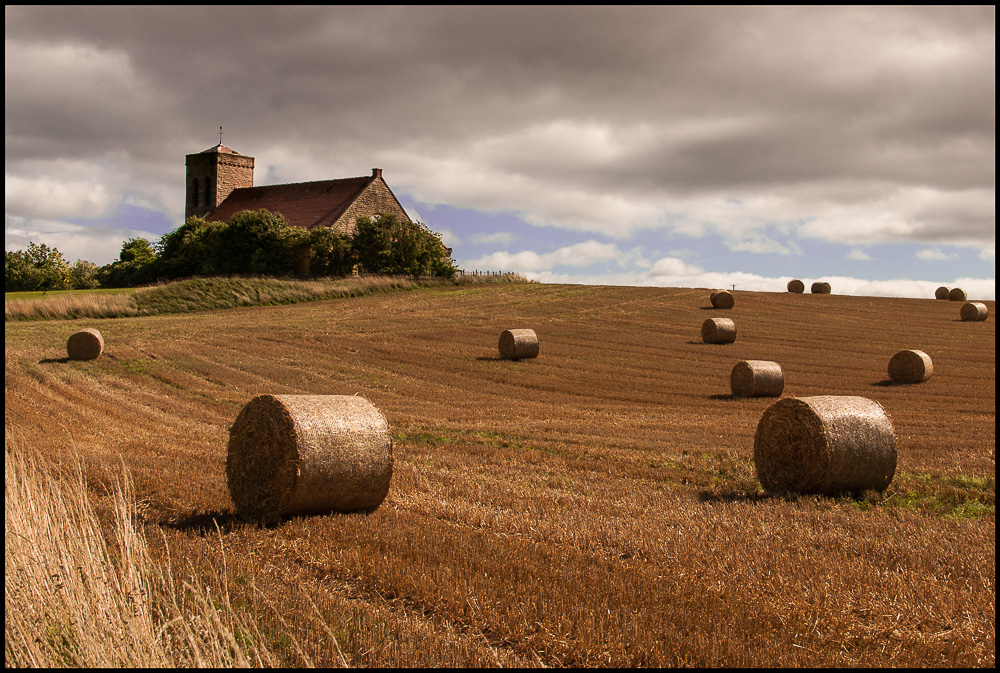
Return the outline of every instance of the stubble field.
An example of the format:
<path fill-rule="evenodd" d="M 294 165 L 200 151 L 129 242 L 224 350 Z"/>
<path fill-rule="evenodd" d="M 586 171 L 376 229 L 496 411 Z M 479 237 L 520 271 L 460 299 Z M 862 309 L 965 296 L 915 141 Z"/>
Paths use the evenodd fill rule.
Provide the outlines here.
<path fill-rule="evenodd" d="M 5 325 L 5 430 L 54 460 L 82 459 L 95 498 L 122 462 L 134 479 L 144 529 L 161 560 L 169 554 L 176 573 L 200 576 L 258 622 L 290 664 L 377 666 L 994 666 L 995 647 L 995 305 L 987 322 L 961 323 L 958 302 L 736 291 L 734 310 L 711 310 L 706 289 L 514 285 L 438 288 L 295 305 L 128 319 L 10 323 Z M 384 413 L 393 431 L 395 465 L 388 497 L 374 513 L 291 518 L 270 529 L 242 522 L 231 505 L 224 474 L 228 428 L 245 402 L 262 393 L 363 395 Z M 856 497 L 768 496 L 761 491 L 752 465 L 753 432 L 772 399 L 733 399 L 728 374 L 744 358 L 780 362 L 787 396 L 860 395 L 881 403 L 895 426 L 899 463 L 888 491 Z M 891 355 L 906 347 L 924 350 L 935 363 L 931 381 L 913 386 L 888 385 L 886 366 Z M 498 359 L 497 340 L 504 328 L 534 328 L 541 344 L 537 359 L 512 362 Z M 105 335 L 105 354 L 93 362 L 67 362 L 64 343 L 73 330 L 93 326 Z M 701 344 L 703 319 L 731 316 L 739 328 L 735 344 Z"/>

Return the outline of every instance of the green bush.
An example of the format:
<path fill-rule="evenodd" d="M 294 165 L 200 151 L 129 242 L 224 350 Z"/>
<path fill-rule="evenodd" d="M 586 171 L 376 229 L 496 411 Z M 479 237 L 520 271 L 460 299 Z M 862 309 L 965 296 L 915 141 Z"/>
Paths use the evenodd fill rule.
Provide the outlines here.
<path fill-rule="evenodd" d="M 139 238 L 132 238 L 123 243 L 120 253 L 119 260 L 103 267 L 97 272 L 97 277 L 102 287 L 134 287 L 151 283 L 155 278 L 155 269 L 156 253 L 147 239 Z"/>
<path fill-rule="evenodd" d="M 397 275 L 429 275 L 452 277 L 458 269 L 451 257 L 451 250 L 443 245 L 439 235 L 433 232 L 422 222 L 406 222 L 391 214 L 373 217 L 359 217 L 356 221 L 356 229 L 351 239 L 357 261 L 362 271 L 369 273 Z"/>
<path fill-rule="evenodd" d="M 27 250 L 5 251 L 5 291 L 42 291 L 71 289 L 72 285 L 69 265 L 58 250 L 44 244 L 38 245 L 30 241 Z"/>
<path fill-rule="evenodd" d="M 262 209 L 255 211 L 242 211 L 233 215 L 225 226 L 212 227 L 207 230 L 206 250 L 208 254 L 202 268 L 202 273 L 214 275 L 249 274 L 284 276 L 294 273 L 297 267 L 301 268 L 300 260 L 308 255 L 308 233 L 301 229 L 290 226 L 282 215 Z"/>

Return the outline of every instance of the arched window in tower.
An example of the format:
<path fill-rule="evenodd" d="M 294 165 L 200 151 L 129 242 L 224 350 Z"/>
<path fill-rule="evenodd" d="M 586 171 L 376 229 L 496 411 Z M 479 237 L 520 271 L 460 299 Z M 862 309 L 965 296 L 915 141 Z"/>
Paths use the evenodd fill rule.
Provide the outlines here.
<path fill-rule="evenodd" d="M 211 195 L 210 179 L 207 176 L 205 179 L 205 199 L 206 205 L 209 205 L 212 200 L 210 195 Z"/>
<path fill-rule="evenodd" d="M 196 177 L 193 181 L 193 206 L 198 208 L 199 204 L 199 182 Z"/>

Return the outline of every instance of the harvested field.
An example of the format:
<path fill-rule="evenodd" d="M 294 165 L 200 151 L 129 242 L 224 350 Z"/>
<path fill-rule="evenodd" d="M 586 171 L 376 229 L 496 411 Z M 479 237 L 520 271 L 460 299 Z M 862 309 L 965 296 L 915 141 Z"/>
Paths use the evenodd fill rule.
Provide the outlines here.
<path fill-rule="evenodd" d="M 66 361 L 67 321 L 8 322 L 5 327 L 5 428 L 50 458 L 81 457 L 96 500 L 122 461 L 133 475 L 141 522 L 155 555 L 165 560 L 165 540 L 180 583 L 189 575 L 224 584 L 213 590 L 256 619 L 288 666 L 302 664 L 302 655 L 279 636 L 286 627 L 315 664 L 360 666 L 994 666 L 995 657 L 995 321 L 963 323 L 949 301 L 745 292 L 728 314 L 740 325 L 740 339 L 722 349 L 702 343 L 695 332 L 705 317 L 705 289 L 513 285 L 434 288 L 304 304 L 97 321 L 107 346 L 96 361 Z M 388 495 L 375 512 L 294 517 L 267 529 L 240 520 L 230 498 L 225 473 L 228 429 L 245 403 L 260 395 L 363 395 L 386 416 L 393 436 L 393 473 Z M 781 362 L 785 396 L 860 395 L 880 403 L 895 427 L 899 464 L 884 497 L 769 496 L 757 482 L 753 461 L 754 428 L 774 399 L 722 395 L 733 364 L 741 359 Z M 934 377 L 920 386 L 886 386 L 885 365 L 893 353 L 917 343 L 934 361 Z M 513 362 L 497 358 L 497 335 L 511 325 L 531 325 L 546 341 L 537 358 Z M 330 633 L 314 627 L 317 612 Z"/>

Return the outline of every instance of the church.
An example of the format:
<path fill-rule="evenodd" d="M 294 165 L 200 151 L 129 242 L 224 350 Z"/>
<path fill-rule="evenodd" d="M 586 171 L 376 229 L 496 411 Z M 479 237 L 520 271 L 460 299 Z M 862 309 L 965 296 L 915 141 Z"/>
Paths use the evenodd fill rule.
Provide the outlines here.
<path fill-rule="evenodd" d="M 383 178 L 381 169 L 373 168 L 370 176 L 354 177 L 308 182 L 260 186 L 253 186 L 254 157 L 241 154 L 223 145 L 219 144 L 202 152 L 186 155 L 186 191 L 185 218 L 195 216 L 211 221 L 226 221 L 238 211 L 263 209 L 281 214 L 290 225 L 310 230 L 316 227 L 331 227 L 345 234 L 353 233 L 357 217 L 381 214 L 395 214 L 403 223 L 411 220 Z"/>

